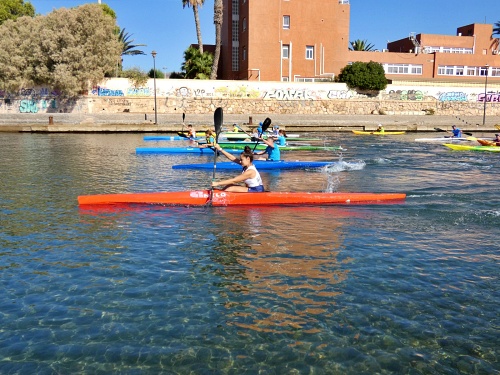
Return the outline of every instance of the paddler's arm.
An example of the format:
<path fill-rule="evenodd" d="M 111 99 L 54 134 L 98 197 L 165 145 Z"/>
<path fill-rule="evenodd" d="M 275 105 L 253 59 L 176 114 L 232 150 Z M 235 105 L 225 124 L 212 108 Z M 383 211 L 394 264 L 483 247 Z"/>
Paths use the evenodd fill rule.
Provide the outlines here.
<path fill-rule="evenodd" d="M 269 146 L 274 149 L 275 147 L 274 148 L 274 143 L 271 143 L 268 139 L 260 138 L 259 139 L 259 140 L 266 144 L 268 146 Z"/>
<path fill-rule="evenodd" d="M 227 152 L 218 144 L 217 144 L 213 147 L 218 151 L 219 151 L 231 161 L 235 162 L 236 163 L 241 164 L 241 160 L 233 155 Z"/>
<path fill-rule="evenodd" d="M 254 178 L 256 173 L 254 169 L 250 169 L 245 171 L 245 172 L 230 179 L 219 181 L 213 181 L 212 184 L 213 187 L 229 185 L 236 184 L 244 181 L 248 179 Z"/>

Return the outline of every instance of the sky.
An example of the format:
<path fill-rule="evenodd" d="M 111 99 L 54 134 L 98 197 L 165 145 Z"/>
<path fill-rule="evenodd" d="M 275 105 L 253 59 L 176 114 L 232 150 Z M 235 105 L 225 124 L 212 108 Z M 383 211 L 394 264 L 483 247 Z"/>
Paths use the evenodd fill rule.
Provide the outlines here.
<path fill-rule="evenodd" d="M 457 27 L 475 23 L 493 23 L 500 22 L 500 0 L 483 0 L 478 2 L 469 0 L 421 0 L 414 2 L 399 0 L 350 0 L 350 32 L 349 41 L 360 39 L 374 45 L 375 49 L 384 50 L 388 41 L 394 41 L 408 37 L 412 32 L 430 34 L 455 35 Z M 118 25 L 129 33 L 135 44 L 147 44 L 141 48 L 147 55 L 129 56 L 124 57 L 124 68 L 138 67 L 147 72 L 153 67 L 152 50 L 156 51 L 156 68 L 165 72 L 180 71 L 183 60 L 183 53 L 189 45 L 197 43 L 193 12 L 191 8 L 182 8 L 182 0 L 100 0 L 115 10 Z M 205 4 L 199 9 L 203 44 L 215 44 L 215 27 L 213 23 L 213 0 L 205 0 Z M 34 5 L 37 14 L 45 14 L 62 7 L 68 8 L 96 1 L 72 0 L 28 0 Z M 294 1 L 309 1 L 307 0 L 290 0 Z"/>

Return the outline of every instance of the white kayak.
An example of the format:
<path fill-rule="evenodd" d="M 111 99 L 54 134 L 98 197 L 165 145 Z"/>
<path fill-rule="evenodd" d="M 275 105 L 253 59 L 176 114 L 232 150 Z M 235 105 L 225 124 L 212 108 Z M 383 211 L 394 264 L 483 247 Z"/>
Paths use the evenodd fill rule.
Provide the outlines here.
<path fill-rule="evenodd" d="M 414 140 L 417 142 L 427 142 L 432 143 L 430 142 L 445 143 L 458 143 L 471 141 L 467 138 L 463 137 L 458 138 L 452 137 L 440 137 L 438 138 L 419 138 Z"/>

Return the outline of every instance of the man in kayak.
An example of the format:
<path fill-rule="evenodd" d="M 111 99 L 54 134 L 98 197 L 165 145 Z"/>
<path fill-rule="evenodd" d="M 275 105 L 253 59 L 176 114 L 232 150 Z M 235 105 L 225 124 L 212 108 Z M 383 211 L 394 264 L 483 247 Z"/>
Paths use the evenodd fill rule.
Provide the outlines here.
<path fill-rule="evenodd" d="M 244 151 L 239 158 L 223 150 L 221 146 L 217 144 L 215 148 L 223 154 L 230 160 L 241 165 L 243 169 L 241 174 L 233 178 L 220 181 L 212 181 L 212 187 L 227 186 L 222 190 L 233 192 L 264 192 L 264 186 L 260 175 L 253 163 L 253 154 L 250 152 Z M 243 186 L 237 184 L 242 182 L 246 185 Z"/>
<path fill-rule="evenodd" d="M 451 134 L 452 132 L 452 137 L 459 138 L 463 137 L 462 136 L 462 132 L 461 129 L 456 127 L 456 125 L 452 125 L 452 129 Z"/>
<path fill-rule="evenodd" d="M 253 153 L 256 155 L 262 155 L 267 154 L 267 157 L 261 157 L 254 160 L 258 160 L 279 161 L 280 159 L 280 153 L 279 146 L 275 143 L 273 138 L 271 137 L 267 137 L 269 138 L 258 138 L 259 141 L 261 141 L 267 145 L 266 149 L 260 152 Z"/>
<path fill-rule="evenodd" d="M 385 131 L 385 130 L 381 124 L 378 124 L 377 128 L 375 132 L 380 133 L 384 133 Z"/>
<path fill-rule="evenodd" d="M 500 146 L 500 134 L 495 134 L 495 137 L 492 142 L 493 142 L 497 145 L 495 146 Z"/>

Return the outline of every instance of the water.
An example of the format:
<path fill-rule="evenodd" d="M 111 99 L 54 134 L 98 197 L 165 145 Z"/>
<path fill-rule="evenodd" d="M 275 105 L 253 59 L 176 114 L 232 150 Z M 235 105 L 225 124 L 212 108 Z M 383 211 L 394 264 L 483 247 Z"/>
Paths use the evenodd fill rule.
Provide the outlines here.
<path fill-rule="evenodd" d="M 171 170 L 173 164 L 214 160 L 206 156 L 135 156 L 135 147 L 145 145 L 140 134 L 0 134 L 0 286 L 0 374 L 377 374 L 500 374 L 499 270 L 500 202 L 498 191 L 499 154 L 453 152 L 440 145 L 412 142 L 416 135 L 373 138 L 343 134 L 325 139 L 326 143 L 346 147 L 341 159 L 336 153 L 307 152 L 282 154 L 290 159 L 339 161 L 336 165 L 322 170 L 261 172 L 266 186 L 273 190 L 314 191 L 406 192 L 408 196 L 404 204 L 313 207 L 189 208 L 182 207 L 136 206 L 127 208 L 79 209 L 75 197 L 85 194 L 208 188 L 212 172 Z M 224 178 L 235 172 L 218 172 L 217 177 Z"/>

